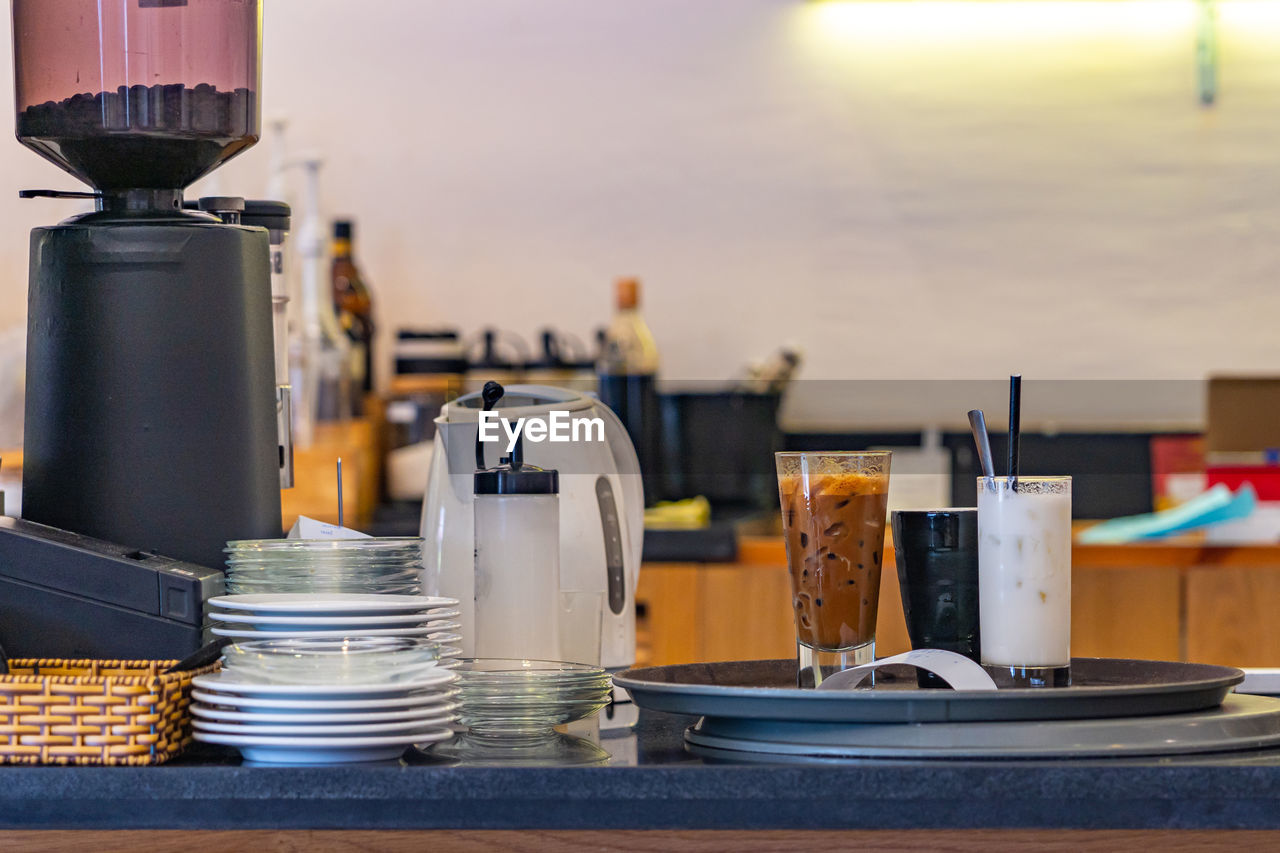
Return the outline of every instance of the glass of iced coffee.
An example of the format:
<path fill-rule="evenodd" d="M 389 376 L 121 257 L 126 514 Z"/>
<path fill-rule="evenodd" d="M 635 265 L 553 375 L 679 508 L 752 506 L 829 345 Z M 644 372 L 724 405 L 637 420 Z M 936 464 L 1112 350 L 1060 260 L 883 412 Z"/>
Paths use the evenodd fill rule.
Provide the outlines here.
<path fill-rule="evenodd" d="M 789 452 L 775 454 L 798 647 L 800 687 L 817 687 L 830 673 L 874 660 L 877 615 L 883 554 L 891 452 L 885 451 L 860 452 Z"/>
<path fill-rule="evenodd" d="M 978 530 L 979 598 L 982 665 L 997 670 L 997 682 L 1024 687 L 1069 685 L 1070 677 L 1071 555 L 1071 477 L 985 478 L 978 478 Z"/>

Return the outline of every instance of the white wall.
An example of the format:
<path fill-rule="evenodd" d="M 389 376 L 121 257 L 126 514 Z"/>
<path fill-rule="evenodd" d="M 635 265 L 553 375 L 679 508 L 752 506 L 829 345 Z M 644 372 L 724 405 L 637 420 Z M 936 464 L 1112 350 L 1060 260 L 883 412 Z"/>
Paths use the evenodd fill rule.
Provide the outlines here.
<path fill-rule="evenodd" d="M 1021 371 L 1031 378 L 1199 378 L 1211 371 L 1280 369 L 1280 286 L 1280 10 L 1256 0 L 1221 3 L 1222 96 L 1218 107 L 1199 109 L 1194 90 L 1194 4 L 1188 0 L 819 3 L 796 0 L 384 0 L 266 0 L 264 116 L 290 119 L 290 147 L 325 149 L 327 208 L 358 218 L 360 252 L 377 296 L 382 325 L 451 323 L 469 331 L 489 322 L 528 335 L 547 322 L 586 336 L 609 315 L 613 276 L 638 273 L 646 281 L 645 308 L 671 379 L 723 378 L 788 339 L 806 348 L 805 376 L 820 378 L 979 378 Z M 27 228 L 65 215 L 67 204 L 16 200 L 17 189 L 73 182 L 12 142 L 0 145 L 0 328 L 23 318 Z M 226 166 L 220 188 L 255 195 L 265 188 L 267 145 Z M 1196 420 L 1200 399 L 1195 392 L 1163 402 L 1146 420 Z M 790 410 L 797 423 L 846 419 L 801 391 Z M 1113 418 L 1107 403 L 1084 400 L 1086 415 Z"/>

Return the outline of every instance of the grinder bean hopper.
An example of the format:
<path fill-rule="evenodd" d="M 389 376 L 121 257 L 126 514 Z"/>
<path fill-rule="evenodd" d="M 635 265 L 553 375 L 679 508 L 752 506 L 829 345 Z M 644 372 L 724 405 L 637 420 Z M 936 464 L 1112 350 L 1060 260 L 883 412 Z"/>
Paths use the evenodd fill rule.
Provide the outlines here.
<path fill-rule="evenodd" d="M 282 533 L 268 232 L 239 225 L 239 199 L 212 199 L 205 212 L 183 210 L 185 187 L 258 141 L 260 129 L 261 0 L 12 0 L 18 141 L 90 186 L 91 192 L 26 191 L 22 195 L 93 198 L 97 210 L 31 232 L 22 514 L 30 521 L 210 568 L 220 566 L 227 540 L 277 537 Z"/>

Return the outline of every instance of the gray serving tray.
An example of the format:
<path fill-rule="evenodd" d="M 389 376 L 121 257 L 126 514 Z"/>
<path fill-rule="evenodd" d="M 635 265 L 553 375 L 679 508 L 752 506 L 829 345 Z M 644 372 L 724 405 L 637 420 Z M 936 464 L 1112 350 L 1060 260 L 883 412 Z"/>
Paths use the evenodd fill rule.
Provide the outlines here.
<path fill-rule="evenodd" d="M 769 760 L 876 758 L 894 759 L 1037 758 L 1097 758 L 1187 754 L 1264 748 L 1280 745 L 1280 699 L 1256 696 L 1230 695 L 1218 708 L 1153 717 L 989 722 L 876 724 L 791 722 L 705 717 L 687 731 L 685 738 L 691 751 L 701 756 L 750 761 L 757 754 Z"/>
<path fill-rule="evenodd" d="M 614 684 L 626 689 L 638 707 L 665 712 L 723 718 L 799 722 L 866 723 L 979 722 L 1112 718 L 1182 713 L 1215 708 L 1244 676 L 1240 669 L 1203 664 L 1100 658 L 1077 658 L 1072 661 L 1072 686 L 1064 688 L 1006 689 L 995 691 L 960 691 L 916 688 L 914 677 L 878 676 L 875 688 L 823 691 L 795 688 L 796 661 L 792 659 L 694 664 L 630 669 L 614 677 Z"/>

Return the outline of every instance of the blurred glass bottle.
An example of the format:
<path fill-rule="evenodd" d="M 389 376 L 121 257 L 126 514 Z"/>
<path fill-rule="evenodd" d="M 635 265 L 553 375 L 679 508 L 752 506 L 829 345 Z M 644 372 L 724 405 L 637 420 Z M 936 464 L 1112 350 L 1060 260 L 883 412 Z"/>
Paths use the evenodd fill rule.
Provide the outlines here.
<path fill-rule="evenodd" d="M 331 277 L 333 299 L 339 322 L 351 342 L 350 369 L 353 390 L 352 404 L 355 415 L 363 411 L 363 396 L 373 391 L 373 338 L 374 330 L 371 295 L 355 261 L 353 250 L 353 223 L 347 220 L 335 221 L 333 233 Z"/>
<path fill-rule="evenodd" d="M 600 398 L 618 415 L 635 445 L 643 477 L 646 505 L 661 497 L 658 493 L 659 477 L 660 419 L 656 388 L 656 377 L 659 366 L 658 350 L 652 334 L 639 311 L 640 283 L 637 278 L 621 278 L 616 283 L 616 308 L 614 316 L 604 336 L 597 367 Z"/>
<path fill-rule="evenodd" d="M 350 362 L 350 344 L 340 325 L 324 274 L 326 234 L 319 203 L 319 174 L 323 161 L 316 156 L 302 156 L 295 162 L 304 172 L 304 199 L 297 225 L 296 253 L 297 267 L 298 323 L 290 340 L 291 383 L 293 395 L 294 434 L 296 447 L 309 447 L 316 438 L 315 429 L 319 423 L 347 420 L 351 415 L 353 392 L 346 367 Z M 295 269 L 289 263 L 286 270 Z"/>

